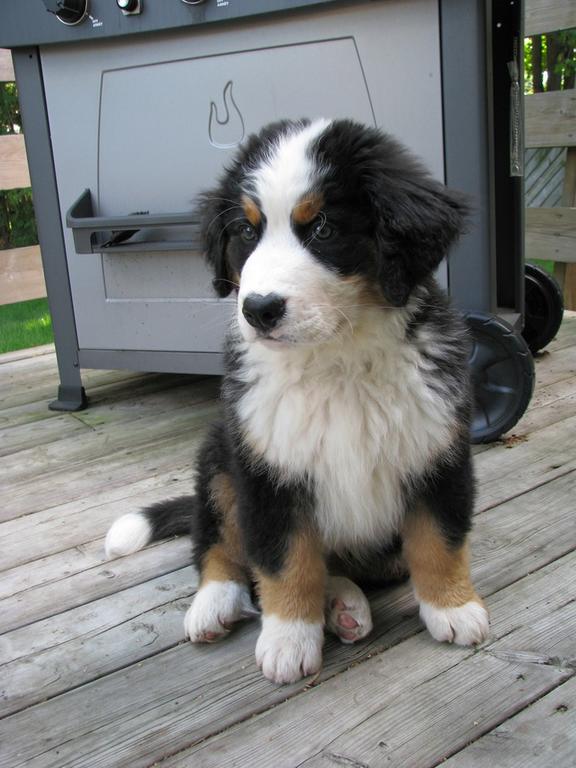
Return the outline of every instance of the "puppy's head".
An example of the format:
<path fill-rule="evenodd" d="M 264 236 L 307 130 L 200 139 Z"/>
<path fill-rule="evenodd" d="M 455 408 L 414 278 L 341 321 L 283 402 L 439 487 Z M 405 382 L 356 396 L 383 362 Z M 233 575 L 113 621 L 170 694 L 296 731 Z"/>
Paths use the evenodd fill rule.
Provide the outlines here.
<path fill-rule="evenodd" d="M 238 291 L 238 323 L 245 339 L 273 345 L 322 343 L 352 324 L 368 300 L 396 307 L 405 306 L 413 290 L 434 271 L 463 228 L 466 206 L 460 198 L 435 181 L 401 145 L 381 132 L 349 121 L 276 122 L 250 138 L 222 179 L 219 187 L 202 198 L 203 230 L 208 260 L 215 272 L 214 288 L 222 296 Z"/>

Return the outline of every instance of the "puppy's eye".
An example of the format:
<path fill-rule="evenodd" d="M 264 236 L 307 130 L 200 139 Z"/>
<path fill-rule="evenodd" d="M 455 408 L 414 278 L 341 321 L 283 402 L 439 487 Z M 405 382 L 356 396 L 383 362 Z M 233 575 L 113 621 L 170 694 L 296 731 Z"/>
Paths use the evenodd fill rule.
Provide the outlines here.
<path fill-rule="evenodd" d="M 247 223 L 242 223 L 239 227 L 238 231 L 243 240 L 247 242 L 253 241 L 257 239 L 257 232 L 255 228 L 251 225 Z"/>
<path fill-rule="evenodd" d="M 315 221 L 312 226 L 312 231 L 315 239 L 322 240 L 327 240 L 331 238 L 334 233 L 334 229 L 327 223 L 325 218 L 322 218 Z"/>

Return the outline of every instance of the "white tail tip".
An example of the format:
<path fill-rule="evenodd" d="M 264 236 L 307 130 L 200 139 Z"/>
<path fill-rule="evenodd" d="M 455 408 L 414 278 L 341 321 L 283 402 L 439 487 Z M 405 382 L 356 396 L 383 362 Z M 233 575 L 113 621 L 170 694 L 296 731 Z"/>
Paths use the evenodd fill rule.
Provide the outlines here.
<path fill-rule="evenodd" d="M 127 513 L 116 520 L 112 525 L 107 534 L 105 542 L 105 550 L 107 558 L 109 559 L 130 554 L 139 550 L 146 546 L 152 540 L 152 527 L 143 513 Z"/>

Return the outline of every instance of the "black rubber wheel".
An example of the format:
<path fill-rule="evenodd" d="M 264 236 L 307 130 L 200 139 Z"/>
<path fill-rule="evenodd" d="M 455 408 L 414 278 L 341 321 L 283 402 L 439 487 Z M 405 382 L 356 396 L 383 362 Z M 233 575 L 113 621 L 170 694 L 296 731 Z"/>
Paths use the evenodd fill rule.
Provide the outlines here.
<path fill-rule="evenodd" d="M 525 264 L 525 300 L 524 327 L 522 334 L 530 350 L 534 354 L 545 347 L 556 335 L 562 322 L 564 306 L 562 292 L 556 280 L 548 273 L 536 265 Z"/>
<path fill-rule="evenodd" d="M 475 404 L 471 432 L 471 440 L 474 444 L 492 442 L 513 427 L 526 411 L 533 392 L 535 379 L 533 358 L 523 337 L 506 322 L 496 316 L 474 311 L 466 316 L 472 332 L 473 344 L 469 360 L 471 370 Z"/>

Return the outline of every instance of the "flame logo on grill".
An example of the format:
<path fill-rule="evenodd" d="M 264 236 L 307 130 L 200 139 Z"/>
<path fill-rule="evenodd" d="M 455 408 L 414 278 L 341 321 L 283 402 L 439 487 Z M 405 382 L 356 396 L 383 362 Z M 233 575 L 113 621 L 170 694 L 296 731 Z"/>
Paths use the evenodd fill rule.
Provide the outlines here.
<path fill-rule="evenodd" d="M 213 100 L 210 105 L 210 111 L 208 131 L 210 143 L 216 148 L 225 149 L 236 147 L 243 140 L 245 133 L 245 127 L 242 115 L 235 101 L 232 93 L 233 85 L 233 81 L 229 80 L 224 88 L 222 97 L 224 106 L 223 113 L 224 111 L 223 119 L 220 119 L 218 107 Z"/>

